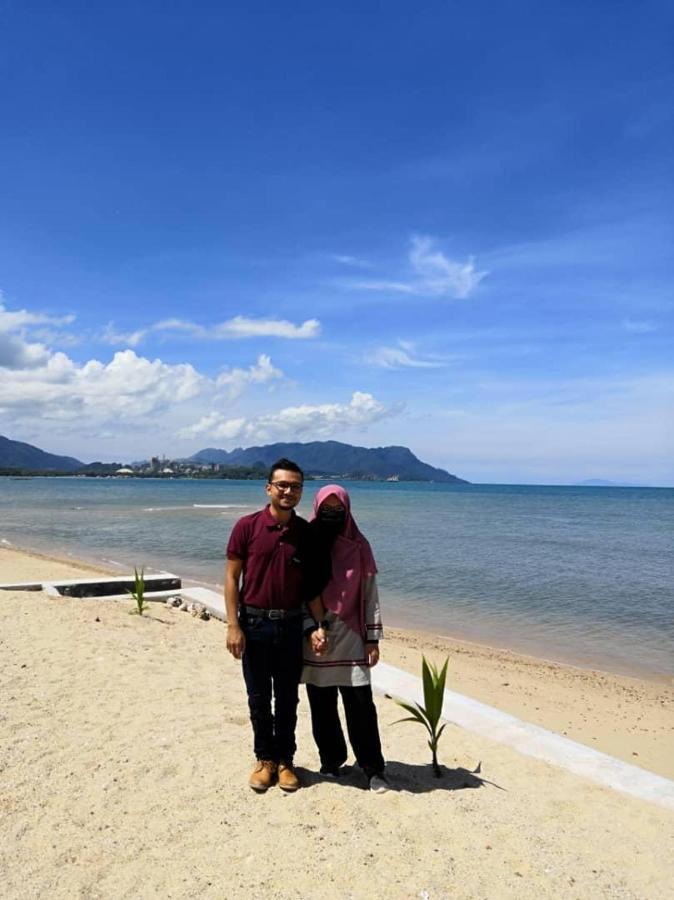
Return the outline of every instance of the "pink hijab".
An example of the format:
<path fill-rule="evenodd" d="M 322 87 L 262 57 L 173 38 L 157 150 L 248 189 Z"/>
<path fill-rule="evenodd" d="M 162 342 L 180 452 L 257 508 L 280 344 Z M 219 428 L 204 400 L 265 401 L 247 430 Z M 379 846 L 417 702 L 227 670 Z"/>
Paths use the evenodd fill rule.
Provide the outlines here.
<path fill-rule="evenodd" d="M 363 579 L 377 572 L 375 560 L 368 542 L 361 533 L 351 513 L 350 497 L 347 491 L 339 485 L 331 484 L 323 487 L 318 491 L 314 499 L 311 521 L 316 520 L 321 503 L 329 496 L 334 494 L 345 508 L 346 514 L 344 528 L 333 544 L 331 555 L 332 578 L 323 591 L 322 597 L 325 607 L 333 612 L 354 631 L 362 636 L 365 634 L 365 612 L 362 585 Z"/>

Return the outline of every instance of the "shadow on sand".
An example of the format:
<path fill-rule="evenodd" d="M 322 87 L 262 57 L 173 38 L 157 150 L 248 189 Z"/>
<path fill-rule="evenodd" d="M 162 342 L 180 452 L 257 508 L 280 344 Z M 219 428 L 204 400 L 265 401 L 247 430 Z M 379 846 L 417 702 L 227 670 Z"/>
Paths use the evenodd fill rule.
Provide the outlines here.
<path fill-rule="evenodd" d="M 387 763 L 387 775 L 391 790 L 404 791 L 411 793 L 424 793 L 434 791 L 453 791 L 480 788 L 486 785 L 493 786 L 500 790 L 505 790 L 493 782 L 480 777 L 481 763 L 472 771 L 462 767 L 450 768 L 440 764 L 442 776 L 438 778 L 434 775 L 431 765 L 414 765 L 390 759 Z"/>
<path fill-rule="evenodd" d="M 394 760 L 388 760 L 386 768 L 386 773 L 389 784 L 389 790 L 393 792 L 425 793 L 433 791 L 453 791 L 480 788 L 486 785 L 492 786 L 505 791 L 500 785 L 480 777 L 481 763 L 472 771 L 461 767 L 452 769 L 441 764 L 442 777 L 436 778 L 430 765 L 410 764 Z M 367 790 L 367 782 L 364 775 L 357 766 L 343 766 L 340 778 L 333 778 L 298 767 L 297 771 L 304 785 L 310 787 L 327 781 L 339 786 Z"/>

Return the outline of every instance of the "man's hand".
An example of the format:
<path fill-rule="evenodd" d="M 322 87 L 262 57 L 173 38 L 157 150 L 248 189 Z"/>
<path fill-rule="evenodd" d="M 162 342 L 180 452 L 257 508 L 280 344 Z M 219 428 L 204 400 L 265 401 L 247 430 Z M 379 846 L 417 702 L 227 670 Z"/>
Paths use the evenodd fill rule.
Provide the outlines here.
<path fill-rule="evenodd" d="M 328 644 L 326 632 L 323 628 L 319 628 L 311 633 L 310 638 L 311 650 L 317 655 L 322 655 L 326 652 Z"/>
<path fill-rule="evenodd" d="M 245 636 L 239 624 L 228 624 L 226 644 L 229 651 L 235 659 L 240 659 L 245 651 Z"/>
<path fill-rule="evenodd" d="M 366 649 L 367 657 L 369 666 L 372 667 L 376 666 L 379 660 L 379 648 L 378 644 L 374 643 L 366 643 Z"/>

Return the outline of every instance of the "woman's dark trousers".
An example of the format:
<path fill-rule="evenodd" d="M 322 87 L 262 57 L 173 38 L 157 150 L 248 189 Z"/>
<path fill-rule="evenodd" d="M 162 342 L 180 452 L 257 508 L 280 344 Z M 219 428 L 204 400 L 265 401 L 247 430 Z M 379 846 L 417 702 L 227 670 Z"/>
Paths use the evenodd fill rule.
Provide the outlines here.
<path fill-rule="evenodd" d="M 246 638 L 246 645 L 242 661 L 244 678 L 247 690 L 250 716 L 254 734 L 254 750 L 256 758 L 291 763 L 296 749 L 295 737 L 299 683 L 303 666 L 302 647 L 302 616 L 279 620 L 242 616 L 240 622 Z"/>
<path fill-rule="evenodd" d="M 307 691 L 311 712 L 313 736 L 317 745 L 322 767 L 337 768 L 347 760 L 347 749 L 338 713 L 338 689 L 341 694 L 346 718 L 348 736 L 358 764 L 368 777 L 384 772 L 385 764 L 381 748 L 376 709 L 370 685 L 361 686 L 319 687 L 307 683 Z"/>

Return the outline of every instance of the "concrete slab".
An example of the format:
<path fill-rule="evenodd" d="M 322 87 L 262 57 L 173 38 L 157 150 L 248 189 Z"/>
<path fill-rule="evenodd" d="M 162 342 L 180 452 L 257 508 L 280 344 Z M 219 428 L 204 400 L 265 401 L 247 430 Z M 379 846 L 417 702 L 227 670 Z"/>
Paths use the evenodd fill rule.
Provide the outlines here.
<path fill-rule="evenodd" d="M 594 782 L 670 809 L 674 810 L 674 782 L 537 726 L 520 720 L 511 715 L 452 691 L 445 691 L 442 718 L 469 731 L 511 747 L 521 753 L 561 767 Z M 420 678 L 384 663 L 379 663 L 372 671 L 373 688 L 378 692 L 387 694 L 410 703 L 423 703 L 423 686 Z"/>
<path fill-rule="evenodd" d="M 508 746 L 524 754 L 561 767 L 597 783 L 667 808 L 674 810 L 674 782 L 629 764 L 535 725 L 522 721 L 511 715 L 452 691 L 445 691 L 442 718 L 467 730 Z M 54 582 L 25 582 L 0 584 L 0 590 L 36 591 L 43 589 L 52 596 L 91 597 L 86 591 L 100 589 L 113 590 L 122 586 L 133 587 L 133 577 L 122 577 L 87 580 L 76 579 Z M 180 578 L 170 573 L 160 573 L 144 579 L 149 586 L 167 579 L 173 580 L 169 590 L 146 591 L 146 600 L 163 603 L 168 597 L 180 595 L 184 599 L 202 604 L 214 617 L 226 622 L 224 599 L 221 593 L 202 587 L 181 588 Z M 421 679 L 385 663 L 380 663 L 372 672 L 373 690 L 413 703 L 423 703 L 423 689 Z M 101 599 L 129 599 L 129 593 L 93 593 Z M 63 591 L 69 587 L 80 588 L 76 591 Z"/>
<path fill-rule="evenodd" d="M 42 590 L 42 582 L 20 582 L 18 583 L 6 583 L 0 584 L 0 590 L 11 591 L 38 591 Z"/>
<path fill-rule="evenodd" d="M 164 603 L 170 597 L 174 597 L 183 596 L 180 589 L 165 591 L 146 591 L 144 595 L 145 601 L 152 602 L 159 602 Z M 114 601 L 124 600 L 128 601 L 132 599 L 130 593 L 123 593 L 110 595 L 106 594 L 93 597 L 67 597 L 67 599 L 85 599 L 89 600 Z M 49 584 L 45 584 L 45 592 L 50 596 L 64 597 L 58 591 L 54 591 Z"/>
<path fill-rule="evenodd" d="M 187 601 L 199 603 L 205 607 L 213 617 L 226 623 L 226 615 L 224 601 L 224 596 L 220 593 L 207 588 L 199 587 L 181 588 L 180 595 Z"/>
<path fill-rule="evenodd" d="M 42 584 L 48 594 L 72 597 L 87 598 L 123 595 L 134 588 L 134 575 L 115 577 L 101 577 L 93 579 L 51 580 Z M 167 572 L 145 575 L 144 581 L 146 592 L 171 591 L 178 593 L 182 585 L 180 577 Z"/>

